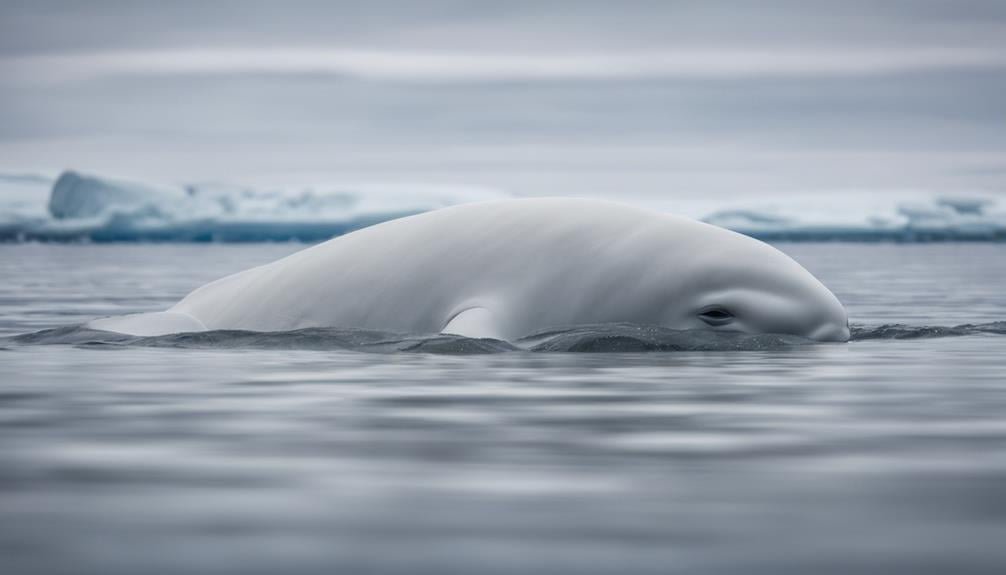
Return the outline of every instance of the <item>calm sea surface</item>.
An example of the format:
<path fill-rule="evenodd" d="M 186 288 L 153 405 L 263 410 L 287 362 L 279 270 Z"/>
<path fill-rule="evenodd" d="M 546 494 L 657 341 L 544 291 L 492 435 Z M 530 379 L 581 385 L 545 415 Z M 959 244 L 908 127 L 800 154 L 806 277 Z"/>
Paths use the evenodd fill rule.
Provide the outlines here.
<path fill-rule="evenodd" d="M 426 354 L 203 346 L 47 345 L 0 339 L 0 572 L 5 573 L 513 573 L 1005 573 L 1006 561 L 1006 334 L 943 335 L 929 327 L 1006 321 L 1006 246 L 982 244 L 903 245 L 781 244 L 842 298 L 861 333 L 881 334 L 873 327 L 900 322 L 909 337 L 731 352 Z M 0 245 L 0 336 L 12 336 L 113 314 L 163 309 L 208 280 L 289 254 L 300 245 Z"/>

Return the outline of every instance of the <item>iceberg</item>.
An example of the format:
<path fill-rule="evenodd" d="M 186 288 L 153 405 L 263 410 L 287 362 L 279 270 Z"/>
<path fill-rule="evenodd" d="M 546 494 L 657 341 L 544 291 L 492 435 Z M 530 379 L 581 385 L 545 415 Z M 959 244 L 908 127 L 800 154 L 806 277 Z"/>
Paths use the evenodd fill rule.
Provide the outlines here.
<path fill-rule="evenodd" d="M 38 199 L 0 204 L 0 241 L 154 241 L 167 242 L 320 241 L 383 221 L 461 203 L 506 197 L 503 193 L 487 189 L 445 186 L 364 184 L 350 187 L 333 185 L 313 188 L 264 190 L 227 184 L 203 183 L 174 186 L 149 184 L 66 171 L 52 182 L 47 203 Z"/>
<path fill-rule="evenodd" d="M 187 242 L 320 241 L 383 221 L 462 203 L 512 197 L 500 191 L 475 187 L 410 184 L 327 184 L 310 186 L 265 188 L 204 181 L 177 185 L 151 184 L 71 171 L 55 176 L 0 173 L 0 241 Z M 627 202 L 686 215 L 766 241 L 857 241 L 861 242 L 1006 241 L 1006 205 L 990 194 L 935 195 L 917 191 L 875 193 L 861 191 L 751 198 L 744 194 L 727 198 L 670 195 L 657 198 L 635 197 Z"/>
<path fill-rule="evenodd" d="M 53 218 L 61 220 L 72 219 L 98 218 L 114 214 L 162 212 L 172 206 L 176 206 L 189 200 L 189 195 L 185 190 L 83 175 L 73 171 L 66 171 L 54 182 L 48 204 L 48 209 Z"/>
<path fill-rule="evenodd" d="M 937 196 L 922 200 L 907 200 L 896 196 L 886 200 L 839 196 L 832 199 L 818 198 L 809 202 L 790 204 L 783 202 L 758 206 L 744 205 L 717 210 L 703 217 L 704 221 L 767 241 L 857 241 L 861 242 L 1006 241 L 1006 213 L 995 198 L 984 196 Z"/>

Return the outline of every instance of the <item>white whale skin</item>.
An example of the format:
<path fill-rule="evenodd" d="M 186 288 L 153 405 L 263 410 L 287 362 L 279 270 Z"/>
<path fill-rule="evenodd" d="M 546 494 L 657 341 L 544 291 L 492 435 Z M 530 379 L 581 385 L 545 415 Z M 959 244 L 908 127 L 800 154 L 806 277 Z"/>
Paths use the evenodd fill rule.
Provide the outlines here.
<path fill-rule="evenodd" d="M 165 312 L 92 320 L 90 328 L 140 335 L 221 329 L 280 331 L 312 327 L 351 327 L 414 333 L 446 333 L 511 340 L 553 327 L 616 322 L 660 325 L 676 329 L 716 329 L 760 333 L 792 334 L 820 341 L 847 341 L 849 334 L 846 311 L 836 297 L 803 267 L 775 248 L 754 239 L 698 221 L 606 201 L 562 198 L 500 200 L 455 206 L 379 224 L 318 244 L 269 264 L 243 271 L 200 287 Z"/>

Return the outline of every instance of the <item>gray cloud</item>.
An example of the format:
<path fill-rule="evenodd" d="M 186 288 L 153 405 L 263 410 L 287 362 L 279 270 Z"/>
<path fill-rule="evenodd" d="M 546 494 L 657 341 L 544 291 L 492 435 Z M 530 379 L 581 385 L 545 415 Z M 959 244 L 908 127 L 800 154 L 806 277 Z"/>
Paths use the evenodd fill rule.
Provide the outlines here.
<path fill-rule="evenodd" d="M 509 2 L 458 0 L 378 0 L 339 2 L 320 0 L 178 0 L 173 2 L 105 0 L 8 0 L 4 3 L 0 53 L 54 52 L 124 48 L 182 46 L 252 46 L 344 44 L 374 47 L 449 48 L 607 49 L 693 45 L 801 46 L 814 45 L 933 45 L 958 44 L 1002 46 L 1006 9 L 1000 0 L 780 0 L 753 2 L 749 0 L 628 0 L 616 3 L 600 0 L 513 0 Z"/>
<path fill-rule="evenodd" d="M 507 187 L 525 193 L 714 191 L 807 190 L 847 187 L 1001 190 L 1006 187 L 1006 4 L 998 1 L 834 1 L 470 2 L 435 1 L 305 2 L 49 2 L 4 1 L 0 12 L 0 167 L 14 170 L 71 166 L 137 176 L 238 178 L 257 172 L 289 174 L 324 172 L 347 177 L 455 182 Z"/>
<path fill-rule="evenodd" d="M 802 51 L 732 50 L 691 50 L 607 53 L 482 53 L 441 51 L 433 52 L 318 48 L 274 49 L 202 49 L 151 51 L 126 51 L 12 58 L 0 63 L 0 73 L 30 79 L 64 81 L 97 76 L 132 75 L 200 75 L 224 74 L 331 75 L 383 80 L 416 81 L 527 81 L 583 79 L 698 78 L 877 75 L 931 70 L 982 69 L 1001 70 L 1006 68 L 1006 51 L 938 48 L 914 49 Z"/>

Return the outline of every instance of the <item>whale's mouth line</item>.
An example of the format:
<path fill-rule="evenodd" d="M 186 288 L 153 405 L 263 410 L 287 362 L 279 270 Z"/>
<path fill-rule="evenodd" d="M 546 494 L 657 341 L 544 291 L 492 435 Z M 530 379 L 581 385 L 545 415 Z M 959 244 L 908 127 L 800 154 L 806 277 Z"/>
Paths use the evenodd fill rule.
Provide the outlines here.
<path fill-rule="evenodd" d="M 91 329 L 81 325 L 61 327 L 0 339 L 0 345 L 69 345 L 94 349 L 156 348 L 303 350 L 332 350 L 380 353 L 408 353 L 477 354 L 511 352 L 611 352 L 766 351 L 793 349 L 837 344 L 833 342 L 819 342 L 797 336 L 776 334 L 755 334 L 723 330 L 676 330 L 656 326 L 617 323 L 585 325 L 545 330 L 509 342 L 500 340 L 447 334 L 411 334 L 350 328 L 308 328 L 289 331 L 263 332 L 236 330 L 216 330 L 152 336 L 136 336 Z M 949 337 L 1006 335 L 1006 320 L 953 326 L 915 326 L 903 324 L 850 324 L 851 342 L 878 340 L 914 340 Z"/>

